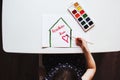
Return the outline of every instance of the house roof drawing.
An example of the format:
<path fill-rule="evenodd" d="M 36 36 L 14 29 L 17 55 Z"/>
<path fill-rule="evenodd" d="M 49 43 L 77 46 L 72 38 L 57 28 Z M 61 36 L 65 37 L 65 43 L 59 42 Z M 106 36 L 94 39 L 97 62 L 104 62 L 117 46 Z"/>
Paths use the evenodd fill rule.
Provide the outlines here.
<path fill-rule="evenodd" d="M 67 23 L 62 17 L 60 17 L 49 30 L 49 31 L 61 20 L 65 23 L 70 30 L 73 30 L 71 28 Z"/>

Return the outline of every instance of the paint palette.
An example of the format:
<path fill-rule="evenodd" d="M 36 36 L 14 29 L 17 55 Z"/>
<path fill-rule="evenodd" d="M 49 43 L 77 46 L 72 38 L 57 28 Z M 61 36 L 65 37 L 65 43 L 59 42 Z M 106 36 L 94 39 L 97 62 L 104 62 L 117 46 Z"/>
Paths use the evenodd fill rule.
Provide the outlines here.
<path fill-rule="evenodd" d="M 71 6 L 68 8 L 68 10 L 75 19 L 85 32 L 92 28 L 94 25 L 93 21 L 91 19 L 88 15 L 87 13 L 86 15 L 86 13 L 82 7 L 80 6 L 78 2 L 75 3 Z"/>

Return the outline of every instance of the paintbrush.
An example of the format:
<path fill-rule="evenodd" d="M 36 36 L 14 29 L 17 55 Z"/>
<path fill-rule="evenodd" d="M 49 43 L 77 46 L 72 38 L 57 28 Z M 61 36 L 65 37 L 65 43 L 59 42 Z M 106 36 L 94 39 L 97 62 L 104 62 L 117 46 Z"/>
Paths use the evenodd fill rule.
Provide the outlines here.
<path fill-rule="evenodd" d="M 73 39 L 75 39 L 77 38 L 73 36 L 69 36 L 68 34 L 65 35 Z M 87 43 L 93 45 L 94 43 L 87 41 L 86 40 Z"/>

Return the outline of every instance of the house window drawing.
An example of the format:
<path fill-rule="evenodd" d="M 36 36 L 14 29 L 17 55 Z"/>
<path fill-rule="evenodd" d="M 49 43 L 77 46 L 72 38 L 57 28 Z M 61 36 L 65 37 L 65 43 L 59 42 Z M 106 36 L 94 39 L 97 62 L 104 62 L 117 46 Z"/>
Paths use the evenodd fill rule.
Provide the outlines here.
<path fill-rule="evenodd" d="M 67 24 L 65 20 L 61 17 L 62 18 L 59 18 L 49 30 L 49 47 L 73 47 L 71 46 L 72 42 L 71 35 L 72 37 L 72 31 L 71 27 Z"/>

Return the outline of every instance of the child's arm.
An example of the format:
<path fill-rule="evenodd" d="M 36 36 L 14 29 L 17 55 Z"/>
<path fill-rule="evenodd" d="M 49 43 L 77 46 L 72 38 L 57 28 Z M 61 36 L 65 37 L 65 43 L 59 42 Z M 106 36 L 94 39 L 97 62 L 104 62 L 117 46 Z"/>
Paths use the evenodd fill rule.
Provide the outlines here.
<path fill-rule="evenodd" d="M 87 46 L 87 43 L 84 39 L 80 38 L 76 38 L 76 45 L 80 46 L 85 56 L 86 61 L 87 65 L 87 69 L 83 76 L 82 75 L 82 80 L 92 80 L 93 76 L 94 77 L 96 70 L 96 65 L 94 60 L 92 56 L 90 51 Z"/>

